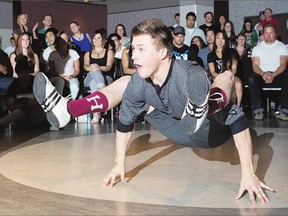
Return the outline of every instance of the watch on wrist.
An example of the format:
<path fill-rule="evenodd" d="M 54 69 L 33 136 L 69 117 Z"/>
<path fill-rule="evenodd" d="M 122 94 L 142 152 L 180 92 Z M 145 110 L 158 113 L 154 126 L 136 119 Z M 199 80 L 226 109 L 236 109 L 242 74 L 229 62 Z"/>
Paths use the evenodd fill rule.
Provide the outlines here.
<path fill-rule="evenodd" d="M 72 75 L 69 75 L 69 79 L 70 77 L 71 79 L 76 78 Z"/>

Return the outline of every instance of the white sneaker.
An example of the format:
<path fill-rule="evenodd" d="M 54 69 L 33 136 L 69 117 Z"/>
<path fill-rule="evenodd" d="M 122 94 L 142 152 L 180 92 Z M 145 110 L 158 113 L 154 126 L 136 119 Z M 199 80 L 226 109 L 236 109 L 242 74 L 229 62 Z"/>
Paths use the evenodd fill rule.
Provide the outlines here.
<path fill-rule="evenodd" d="M 276 115 L 276 118 L 284 121 L 288 121 L 288 114 L 281 112 L 280 111 L 279 115 Z"/>
<path fill-rule="evenodd" d="M 257 113 L 254 115 L 254 119 L 257 120 L 263 120 L 264 118 L 264 113 L 263 112 L 261 113 Z"/>
<path fill-rule="evenodd" d="M 69 100 L 59 94 L 44 73 L 40 72 L 39 72 L 35 78 L 34 80 L 33 87 L 33 92 L 36 99 L 46 113 L 47 119 L 51 125 L 52 126 L 56 128 L 61 128 L 68 124 L 70 121 L 71 117 L 67 110 L 67 104 Z"/>

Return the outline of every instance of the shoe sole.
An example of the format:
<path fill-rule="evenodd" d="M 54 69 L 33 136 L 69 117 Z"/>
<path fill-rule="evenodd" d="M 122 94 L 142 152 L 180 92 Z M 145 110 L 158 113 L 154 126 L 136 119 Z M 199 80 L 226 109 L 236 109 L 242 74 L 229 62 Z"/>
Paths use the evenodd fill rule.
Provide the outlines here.
<path fill-rule="evenodd" d="M 67 117 L 64 110 L 60 109 L 60 103 L 66 103 L 66 108 L 68 100 L 65 101 L 61 100 L 49 111 L 45 113 L 48 121 L 51 125 L 52 126 L 56 128 L 61 128 L 68 124 L 70 121 L 70 114 L 69 116 L 69 120 Z M 33 87 L 33 91 L 35 98 L 42 107 L 42 105 L 47 96 L 46 93 L 46 89 L 47 81 L 49 81 L 50 82 L 46 76 L 43 73 L 39 72 L 35 78 L 34 80 Z M 64 117 L 62 118 L 64 119 L 61 118 L 61 123 L 53 112 L 53 110 L 54 110 L 58 109 L 60 116 Z"/>
<path fill-rule="evenodd" d="M 208 101 L 209 97 L 210 83 L 206 74 L 204 71 L 195 68 L 195 71 L 193 71 L 189 72 L 194 74 L 193 75 L 187 76 L 186 84 L 187 88 L 187 95 L 188 99 L 198 106 L 203 106 L 203 114 L 198 116 L 197 115 L 191 116 L 186 110 L 189 105 L 189 101 L 187 102 L 181 121 L 180 125 L 181 125 L 186 133 L 189 134 L 195 133 L 201 126 L 206 118 L 206 117 L 208 113 Z M 199 85 L 199 81 L 202 80 L 205 82 L 201 83 L 200 84 L 203 87 L 199 88 Z M 190 84 L 196 83 L 197 81 L 197 85 L 192 85 Z M 204 90 L 201 93 L 200 90 Z M 205 98 L 202 96 L 205 95 Z"/>

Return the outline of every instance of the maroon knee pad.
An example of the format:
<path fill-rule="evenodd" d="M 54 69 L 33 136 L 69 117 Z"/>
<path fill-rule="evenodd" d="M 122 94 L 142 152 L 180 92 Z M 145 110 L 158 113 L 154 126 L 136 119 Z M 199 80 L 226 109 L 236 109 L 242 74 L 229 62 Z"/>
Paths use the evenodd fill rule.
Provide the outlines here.
<path fill-rule="evenodd" d="M 214 87 L 210 89 L 210 94 L 208 102 L 209 108 L 207 116 L 209 116 L 219 111 L 224 108 L 227 104 L 227 97 L 225 92 L 221 89 L 217 87 Z"/>

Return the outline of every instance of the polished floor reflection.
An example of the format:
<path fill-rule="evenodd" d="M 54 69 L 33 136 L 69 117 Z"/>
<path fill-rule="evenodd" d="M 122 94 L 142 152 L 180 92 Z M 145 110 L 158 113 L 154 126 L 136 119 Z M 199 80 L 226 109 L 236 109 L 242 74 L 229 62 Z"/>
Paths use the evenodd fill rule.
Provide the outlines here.
<path fill-rule="evenodd" d="M 241 176 L 238 154 L 232 139 L 223 145 L 212 150 L 191 149 L 173 143 L 151 127 L 148 123 L 142 124 L 137 122 L 128 153 L 126 171 L 127 183 L 118 182 L 112 189 L 102 186 L 102 180 L 113 166 L 115 150 L 115 125 L 108 122 L 96 125 L 71 122 L 63 131 L 47 131 L 45 127 L 30 131 L 15 131 L 7 129 L 1 133 L 0 183 L 1 187 L 0 198 L 0 215 L 170 215 L 287 215 L 288 209 L 287 179 L 288 173 L 288 155 L 287 134 L 288 122 L 279 121 L 272 117 L 259 122 L 251 121 L 251 130 L 254 146 L 254 154 L 253 158 L 257 175 L 269 185 L 275 189 L 276 193 L 267 192 L 271 202 L 267 204 L 258 204 L 252 207 L 246 194 L 240 201 L 234 199 L 237 193 Z"/>

